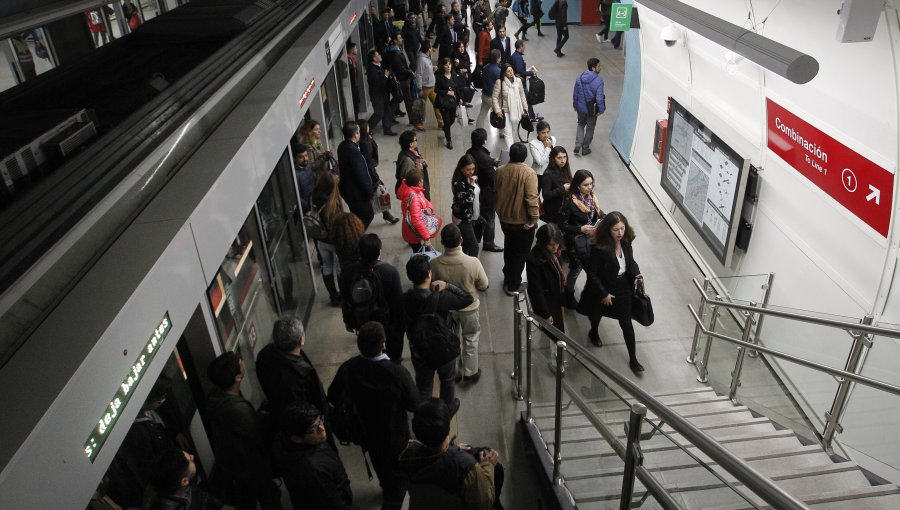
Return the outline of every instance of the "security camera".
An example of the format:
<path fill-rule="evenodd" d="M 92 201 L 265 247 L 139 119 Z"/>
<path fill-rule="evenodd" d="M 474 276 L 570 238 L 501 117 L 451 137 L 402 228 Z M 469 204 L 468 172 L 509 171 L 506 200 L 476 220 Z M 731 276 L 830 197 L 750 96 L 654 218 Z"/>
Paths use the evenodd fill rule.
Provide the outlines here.
<path fill-rule="evenodd" d="M 671 47 L 675 45 L 679 40 L 680 42 L 682 36 L 681 31 L 672 21 L 667 26 L 663 28 L 660 34 L 662 40 L 665 42 L 666 46 Z"/>

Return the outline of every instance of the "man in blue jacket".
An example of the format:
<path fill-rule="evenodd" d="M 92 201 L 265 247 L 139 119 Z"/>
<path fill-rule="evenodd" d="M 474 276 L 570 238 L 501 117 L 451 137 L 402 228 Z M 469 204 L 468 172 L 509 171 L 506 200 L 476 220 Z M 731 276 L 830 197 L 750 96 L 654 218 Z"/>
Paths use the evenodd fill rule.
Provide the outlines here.
<path fill-rule="evenodd" d="M 494 85 L 500 77 L 501 69 L 499 64 L 502 57 L 500 50 L 492 48 L 488 62 L 490 62 L 483 67 L 483 75 L 484 85 L 482 89 L 482 101 L 476 123 L 476 127 L 482 126 L 492 107 L 492 94 Z"/>
<path fill-rule="evenodd" d="M 574 153 L 586 155 L 591 153 L 590 144 L 592 139 L 598 116 L 605 112 L 604 80 L 599 75 L 601 68 L 599 58 L 590 58 L 587 62 L 587 70 L 581 74 L 575 82 L 573 94 L 573 107 L 577 114 L 577 123 Z M 595 101 L 597 106 L 594 111 L 588 106 L 592 106 Z"/>
<path fill-rule="evenodd" d="M 339 192 L 341 196 L 347 204 L 349 209 L 361 219 L 367 229 L 374 216 L 374 211 L 371 200 L 378 184 L 377 176 L 373 176 L 366 161 L 359 148 L 358 142 L 360 137 L 359 125 L 355 122 L 351 121 L 345 123 L 342 129 L 344 139 L 338 146 L 338 159 L 340 170 Z"/>
<path fill-rule="evenodd" d="M 525 60 L 525 39 L 517 39 L 514 44 L 515 50 L 511 56 L 511 64 L 515 74 L 521 77 L 523 81 L 525 94 L 528 95 L 529 83 L 528 79 L 538 74 L 534 67 L 527 68 Z M 538 119 L 535 114 L 533 107 L 529 102 L 528 109 L 529 118 L 534 122 L 544 119 L 542 118 Z"/>

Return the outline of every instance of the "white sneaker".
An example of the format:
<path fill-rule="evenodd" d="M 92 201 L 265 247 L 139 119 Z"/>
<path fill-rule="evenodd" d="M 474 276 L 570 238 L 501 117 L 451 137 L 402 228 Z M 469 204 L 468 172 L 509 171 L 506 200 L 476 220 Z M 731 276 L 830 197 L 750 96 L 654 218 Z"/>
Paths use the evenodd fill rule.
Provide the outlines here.
<path fill-rule="evenodd" d="M 603 43 L 603 39 L 601 38 L 600 34 L 595 34 L 595 37 L 598 43 L 602 44 Z"/>

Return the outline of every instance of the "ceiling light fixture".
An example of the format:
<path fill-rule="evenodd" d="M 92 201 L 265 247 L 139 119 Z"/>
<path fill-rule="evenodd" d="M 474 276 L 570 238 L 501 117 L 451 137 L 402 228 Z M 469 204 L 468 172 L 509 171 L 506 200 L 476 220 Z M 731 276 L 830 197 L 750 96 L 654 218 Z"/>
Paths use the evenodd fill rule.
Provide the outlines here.
<path fill-rule="evenodd" d="M 640 4 L 664 16 L 686 28 L 722 46 L 768 70 L 797 84 L 806 84 L 818 74 L 819 64 L 815 58 L 787 46 L 704 12 L 677 0 L 635 0 Z"/>

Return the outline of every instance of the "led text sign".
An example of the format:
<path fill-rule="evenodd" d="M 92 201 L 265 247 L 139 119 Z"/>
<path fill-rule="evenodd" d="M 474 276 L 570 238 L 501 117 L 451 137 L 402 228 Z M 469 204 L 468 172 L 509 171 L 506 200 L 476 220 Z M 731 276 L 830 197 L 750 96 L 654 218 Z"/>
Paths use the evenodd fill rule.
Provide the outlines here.
<path fill-rule="evenodd" d="M 153 359 L 171 329 L 171 324 L 168 311 L 163 318 L 130 368 L 123 381 L 97 421 L 96 425 L 84 445 L 84 452 L 92 464 L 121 414 L 143 377 L 146 369 Z"/>
<path fill-rule="evenodd" d="M 310 82 L 304 91 L 299 101 L 299 106 L 302 107 L 305 103 L 313 90 L 315 85 L 315 81 L 313 78 Z"/>

